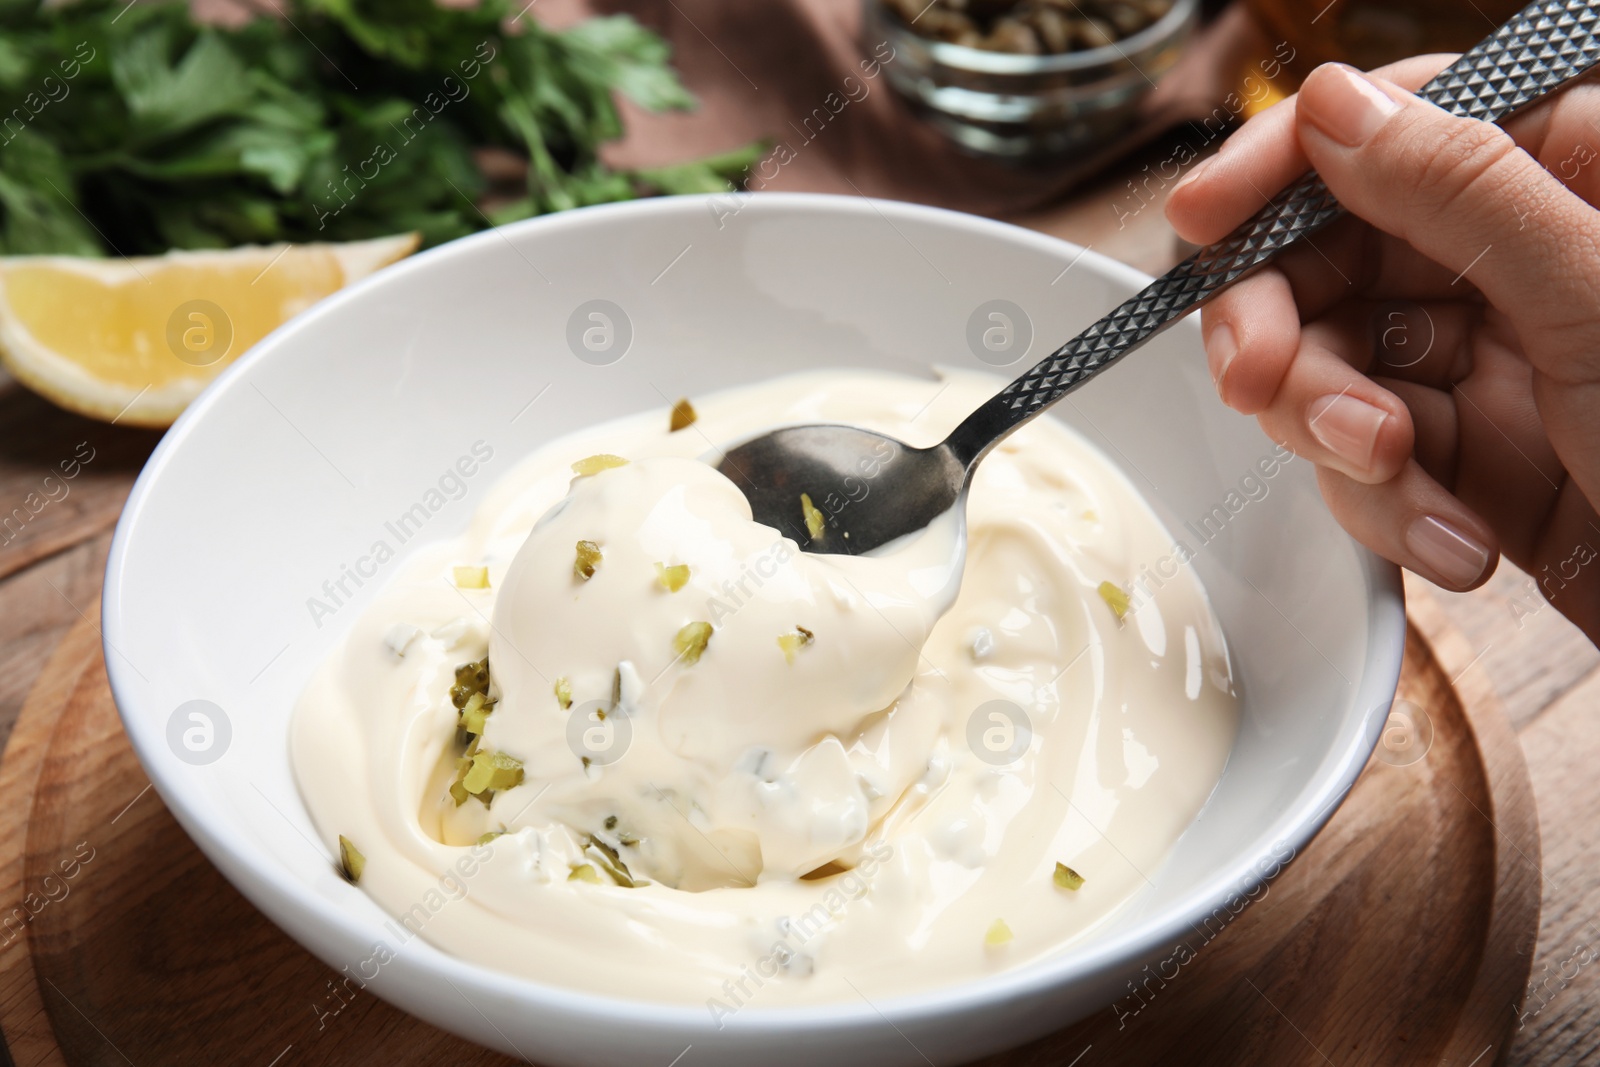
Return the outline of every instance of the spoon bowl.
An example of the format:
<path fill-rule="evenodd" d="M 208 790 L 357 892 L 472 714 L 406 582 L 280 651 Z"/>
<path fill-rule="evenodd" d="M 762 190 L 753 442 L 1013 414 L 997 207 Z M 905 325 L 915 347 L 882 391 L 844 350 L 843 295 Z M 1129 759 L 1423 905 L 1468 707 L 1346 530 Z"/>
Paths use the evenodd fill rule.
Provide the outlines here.
<path fill-rule="evenodd" d="M 828 554 L 863 554 L 923 528 L 957 503 L 968 470 L 948 444 L 919 449 L 886 435 L 855 426 L 814 424 L 783 428 L 755 437 L 727 450 L 716 467 L 746 494 L 755 520 L 793 538 L 803 551 Z"/>

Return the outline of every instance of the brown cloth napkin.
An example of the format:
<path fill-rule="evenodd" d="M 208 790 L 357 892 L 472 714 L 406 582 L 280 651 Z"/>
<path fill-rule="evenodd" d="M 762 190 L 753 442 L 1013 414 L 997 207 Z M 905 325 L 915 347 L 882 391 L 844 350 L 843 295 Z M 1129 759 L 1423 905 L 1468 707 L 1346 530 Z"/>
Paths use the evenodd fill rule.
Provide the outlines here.
<path fill-rule="evenodd" d="M 919 202 L 997 217 L 1012 217 L 1041 208 L 1180 123 L 1208 117 L 1230 93 L 1254 43 L 1247 16 L 1236 6 L 1197 34 L 1177 66 L 1151 92 L 1125 138 L 1097 152 L 1024 166 L 979 159 L 963 153 L 916 115 L 879 68 L 873 77 L 864 76 L 862 62 L 891 52 L 889 44 L 862 40 L 862 0 L 537 0 L 531 12 L 546 24 L 560 26 L 591 14 L 628 13 L 671 41 L 675 65 L 702 105 L 693 113 L 658 116 L 627 106 L 627 138 L 607 152 L 609 162 L 627 166 L 658 165 L 735 147 L 757 138 L 774 138 L 781 146 L 752 177 L 751 189 L 851 193 Z M 810 117 L 830 97 L 848 101 L 825 125 Z"/>

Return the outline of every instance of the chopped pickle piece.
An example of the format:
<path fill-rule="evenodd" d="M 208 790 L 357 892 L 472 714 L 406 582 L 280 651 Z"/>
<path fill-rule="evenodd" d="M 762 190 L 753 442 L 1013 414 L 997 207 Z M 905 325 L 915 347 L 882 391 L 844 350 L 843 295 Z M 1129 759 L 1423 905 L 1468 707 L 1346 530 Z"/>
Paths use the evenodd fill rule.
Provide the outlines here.
<path fill-rule="evenodd" d="M 459 710 L 464 709 L 473 694 L 478 694 L 487 697 L 490 678 L 488 657 L 481 660 L 459 665 L 455 673 L 455 684 L 450 691 L 452 703 Z"/>
<path fill-rule="evenodd" d="M 630 663 L 625 660 L 614 669 L 612 690 L 609 708 L 596 709 L 597 718 L 604 720 L 608 712 L 619 711 L 625 715 L 633 711 L 639 694 L 634 691 L 639 680 Z M 627 668 L 626 676 L 623 668 Z"/>
<path fill-rule="evenodd" d="M 618 816 L 614 815 L 610 815 L 605 819 L 604 824 L 605 829 L 610 830 L 614 830 L 618 824 Z"/>
<path fill-rule="evenodd" d="M 454 584 L 457 588 L 468 589 L 484 589 L 489 588 L 488 568 L 484 566 L 454 566 L 452 570 Z"/>
<path fill-rule="evenodd" d="M 599 545 L 595 542 L 587 540 L 576 541 L 576 555 L 574 567 L 575 576 L 587 581 L 595 575 L 597 565 L 602 561 L 602 554 Z"/>
<path fill-rule="evenodd" d="M 674 648 L 685 665 L 696 664 L 708 646 L 713 630 L 711 624 L 704 622 L 691 622 L 680 629 L 674 637 Z"/>
<path fill-rule="evenodd" d="M 995 947 L 1005 945 L 1013 940 L 1013 934 L 1007 923 L 1002 919 L 996 919 L 990 926 L 985 935 L 984 942 L 986 946 Z"/>
<path fill-rule="evenodd" d="M 448 791 L 458 807 L 464 803 L 468 796 L 476 796 L 486 807 L 490 804 L 496 791 L 513 788 L 523 782 L 524 772 L 521 762 L 503 752 L 478 751 L 478 738 L 474 737 L 467 750 L 457 761 L 457 776 Z"/>
<path fill-rule="evenodd" d="M 478 837 L 475 842 L 476 845 L 482 845 L 490 842 L 500 836 L 504 835 L 507 832 L 503 830 L 487 831 Z"/>
<path fill-rule="evenodd" d="M 558 702 L 563 710 L 570 709 L 573 701 L 570 679 L 564 676 L 556 679 L 553 689 Z"/>
<path fill-rule="evenodd" d="M 364 856 L 346 836 L 340 835 L 338 839 L 339 845 L 339 862 L 340 872 L 350 883 L 357 883 L 362 875 L 366 861 Z"/>
<path fill-rule="evenodd" d="M 697 414 L 693 406 L 687 398 L 681 398 L 673 406 L 670 418 L 669 432 L 676 432 L 686 428 L 697 421 Z"/>
<path fill-rule="evenodd" d="M 462 787 L 470 794 L 486 799 L 483 794 L 515 787 L 523 781 L 524 771 L 521 762 L 501 752 L 478 751 L 472 757 L 471 764 L 461 780 Z"/>
<path fill-rule="evenodd" d="M 777 639 L 777 644 L 783 652 L 788 663 L 793 664 L 799 649 L 814 642 L 814 635 L 810 630 L 797 625 L 794 631 L 780 635 Z"/>
<path fill-rule="evenodd" d="M 803 516 L 809 535 L 813 540 L 821 537 L 825 528 L 825 519 L 821 511 L 815 507 L 809 495 L 802 493 L 800 498 Z"/>
<path fill-rule="evenodd" d="M 622 457 L 611 454 L 597 454 L 585 458 L 571 464 L 571 469 L 579 476 L 591 476 L 604 470 L 619 467 L 627 464 L 628 460 Z"/>
<path fill-rule="evenodd" d="M 658 562 L 655 564 L 658 583 L 669 592 L 675 592 L 683 588 L 690 576 L 690 568 L 685 564 L 681 564 L 670 566 Z"/>
<path fill-rule="evenodd" d="M 1082 887 L 1085 882 L 1085 878 L 1073 869 L 1057 861 L 1055 868 L 1053 879 L 1055 885 L 1060 888 L 1074 891 Z"/>
<path fill-rule="evenodd" d="M 496 791 L 513 788 L 524 780 L 524 770 L 521 762 L 502 753 L 496 752 L 491 755 L 490 760 L 493 770 L 490 780 L 490 787 Z"/>
<path fill-rule="evenodd" d="M 458 718 L 458 727 L 469 735 L 477 736 L 483 734 L 487 717 L 493 710 L 495 702 L 488 700 L 484 694 L 475 692 L 469 697 Z"/>
<path fill-rule="evenodd" d="M 567 881 L 581 881 L 593 884 L 600 884 L 601 880 L 594 867 L 590 863 L 572 865 Z"/>
<path fill-rule="evenodd" d="M 1109 581 L 1103 581 L 1098 587 L 1098 593 L 1120 621 L 1124 620 L 1130 610 L 1131 604 L 1129 596 L 1123 589 Z"/>
<path fill-rule="evenodd" d="M 634 878 L 616 849 L 593 835 L 589 835 L 584 853 L 618 885 L 625 888 L 633 888 L 649 883 L 644 880 Z"/>
<path fill-rule="evenodd" d="M 472 766 L 474 757 L 478 750 L 481 738 L 473 736 L 469 741 L 463 753 L 456 761 L 456 775 L 448 791 L 458 808 L 471 795 L 466 789 L 463 783 L 465 776 Z"/>

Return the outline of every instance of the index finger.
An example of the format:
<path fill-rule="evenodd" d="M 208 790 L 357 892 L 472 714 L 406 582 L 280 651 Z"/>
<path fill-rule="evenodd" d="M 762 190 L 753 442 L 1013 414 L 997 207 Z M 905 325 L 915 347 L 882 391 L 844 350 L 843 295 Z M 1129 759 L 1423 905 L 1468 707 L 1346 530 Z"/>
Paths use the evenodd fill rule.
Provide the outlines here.
<path fill-rule="evenodd" d="M 1295 132 L 1297 97 L 1291 96 L 1251 119 L 1223 143 L 1217 154 L 1196 164 L 1172 191 L 1166 205 L 1167 217 L 1182 238 L 1204 246 L 1222 239 L 1261 209 L 1278 193 L 1312 169 Z M 1409 58 L 1373 72 L 1409 90 L 1419 89 L 1458 57 L 1437 54 Z"/>

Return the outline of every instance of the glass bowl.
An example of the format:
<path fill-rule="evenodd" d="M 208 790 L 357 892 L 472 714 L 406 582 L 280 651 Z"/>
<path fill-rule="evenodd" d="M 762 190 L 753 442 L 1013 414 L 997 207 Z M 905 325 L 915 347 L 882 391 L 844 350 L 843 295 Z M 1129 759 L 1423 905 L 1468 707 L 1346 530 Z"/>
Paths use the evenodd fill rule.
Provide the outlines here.
<path fill-rule="evenodd" d="M 1024 55 L 989 51 L 921 37 L 879 0 L 864 0 L 864 32 L 870 49 L 885 41 L 894 48 L 894 59 L 884 67 L 891 84 L 942 132 L 971 154 L 1013 160 L 1058 156 L 1107 143 L 1131 129 L 1141 100 L 1175 64 L 1197 21 L 1200 0 L 1176 0 L 1170 11 L 1144 30 L 1105 47 L 1052 55 Z"/>

